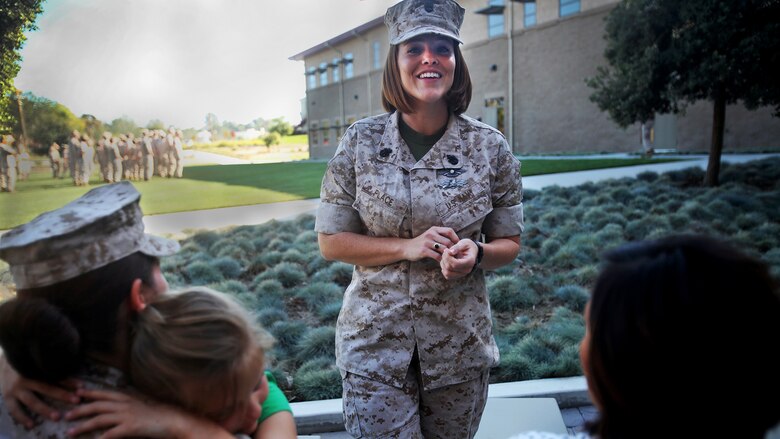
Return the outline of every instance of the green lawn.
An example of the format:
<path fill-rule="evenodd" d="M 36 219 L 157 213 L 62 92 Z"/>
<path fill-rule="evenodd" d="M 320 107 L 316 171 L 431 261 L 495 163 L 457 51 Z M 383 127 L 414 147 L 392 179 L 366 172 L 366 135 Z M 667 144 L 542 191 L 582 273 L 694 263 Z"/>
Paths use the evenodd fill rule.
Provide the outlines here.
<path fill-rule="evenodd" d="M 283 136 L 281 142 L 282 145 L 294 144 L 296 145 L 301 144 L 308 145 L 308 134 L 297 134 L 299 135 Z"/>
<path fill-rule="evenodd" d="M 320 184 L 326 167 L 326 162 L 292 162 L 284 163 L 186 167 L 183 179 L 167 179 L 155 178 L 149 182 L 134 182 L 135 186 L 142 194 L 141 207 L 146 215 L 306 199 L 318 197 Z M 18 181 L 16 193 L 0 193 L 0 230 L 11 228 L 30 220 L 42 212 L 57 208 L 80 196 L 100 182 L 94 176 L 89 187 L 74 187 L 69 179 L 53 180 L 47 169 L 36 168 L 28 181 Z M 662 160 L 628 159 L 540 160 L 523 160 L 521 173 L 525 176 L 662 162 Z"/>

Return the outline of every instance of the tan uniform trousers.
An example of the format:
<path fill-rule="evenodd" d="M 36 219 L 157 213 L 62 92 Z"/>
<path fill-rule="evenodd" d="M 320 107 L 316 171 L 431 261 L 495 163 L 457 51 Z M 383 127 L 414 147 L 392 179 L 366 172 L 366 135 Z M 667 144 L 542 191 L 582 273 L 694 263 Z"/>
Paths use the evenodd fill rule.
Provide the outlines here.
<path fill-rule="evenodd" d="M 368 378 L 343 371 L 343 404 L 346 431 L 355 438 L 434 439 L 466 439 L 473 438 L 478 428 L 486 404 L 489 381 L 489 370 L 485 371 L 478 379 L 425 391 L 420 382 L 419 361 L 415 351 L 403 388 L 397 388 Z"/>

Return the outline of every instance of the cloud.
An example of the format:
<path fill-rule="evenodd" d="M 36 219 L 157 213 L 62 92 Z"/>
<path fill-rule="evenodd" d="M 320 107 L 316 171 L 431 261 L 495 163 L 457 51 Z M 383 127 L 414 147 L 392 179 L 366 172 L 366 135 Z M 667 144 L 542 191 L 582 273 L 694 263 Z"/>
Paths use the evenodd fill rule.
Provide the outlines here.
<path fill-rule="evenodd" d="M 22 52 L 23 63 L 15 86 L 66 105 L 77 115 L 88 113 L 108 122 L 125 114 L 142 126 L 153 118 L 181 127 L 201 127 L 207 113 L 214 113 L 221 119 L 245 124 L 258 117 L 269 118 L 283 116 L 295 124 L 300 118 L 300 100 L 306 95 L 302 63 L 289 61 L 288 57 L 378 16 L 394 1 L 386 0 L 132 0 L 50 0 L 44 3 L 44 12 L 37 22 L 39 30 L 30 33 Z"/>

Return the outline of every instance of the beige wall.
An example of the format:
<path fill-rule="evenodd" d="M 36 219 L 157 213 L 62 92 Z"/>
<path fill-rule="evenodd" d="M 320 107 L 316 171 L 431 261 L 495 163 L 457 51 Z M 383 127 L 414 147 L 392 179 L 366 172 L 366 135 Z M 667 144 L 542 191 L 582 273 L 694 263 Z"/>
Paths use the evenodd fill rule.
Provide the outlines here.
<path fill-rule="evenodd" d="M 599 151 L 626 151 L 636 146 L 638 127 L 627 130 L 620 129 L 588 99 L 592 91 L 584 83 L 585 78 L 595 74 L 597 66 L 603 62 L 604 41 L 601 37 L 604 13 L 582 13 L 533 28 L 517 35 L 514 41 L 514 69 L 515 105 L 514 150 L 521 153 Z"/>
<path fill-rule="evenodd" d="M 726 125 L 724 135 L 724 151 L 745 150 L 757 151 L 770 147 L 777 147 L 780 143 L 780 119 L 772 117 L 772 111 L 768 108 L 762 108 L 751 112 L 741 105 L 729 105 L 726 110 Z M 677 131 L 678 149 L 685 151 L 708 151 L 710 147 L 712 134 L 713 105 L 709 102 L 699 102 L 687 108 L 684 115 L 677 115 Z"/>

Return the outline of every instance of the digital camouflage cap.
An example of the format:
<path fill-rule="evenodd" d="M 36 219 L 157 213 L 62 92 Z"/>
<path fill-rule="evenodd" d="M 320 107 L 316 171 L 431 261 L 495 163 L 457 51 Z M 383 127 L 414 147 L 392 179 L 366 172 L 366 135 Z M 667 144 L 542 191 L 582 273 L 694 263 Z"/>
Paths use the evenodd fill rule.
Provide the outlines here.
<path fill-rule="evenodd" d="M 463 22 L 465 10 L 459 4 L 452 0 L 404 0 L 389 8 L 385 15 L 385 23 L 388 28 L 390 44 L 397 45 L 414 37 L 425 34 L 433 34 L 445 36 L 451 38 L 459 43 L 463 43 L 459 36 L 459 30 Z"/>
<path fill-rule="evenodd" d="M 142 219 L 143 215 L 139 206 L 140 194 L 131 183 L 125 181 L 98 187 L 59 209 L 43 213 L 31 221 L 11 230 L 0 237 L 0 258 L 8 263 L 17 289 L 35 288 L 55 284 L 78 276 L 138 252 L 157 257 L 174 254 L 180 249 L 177 241 L 145 234 Z"/>

